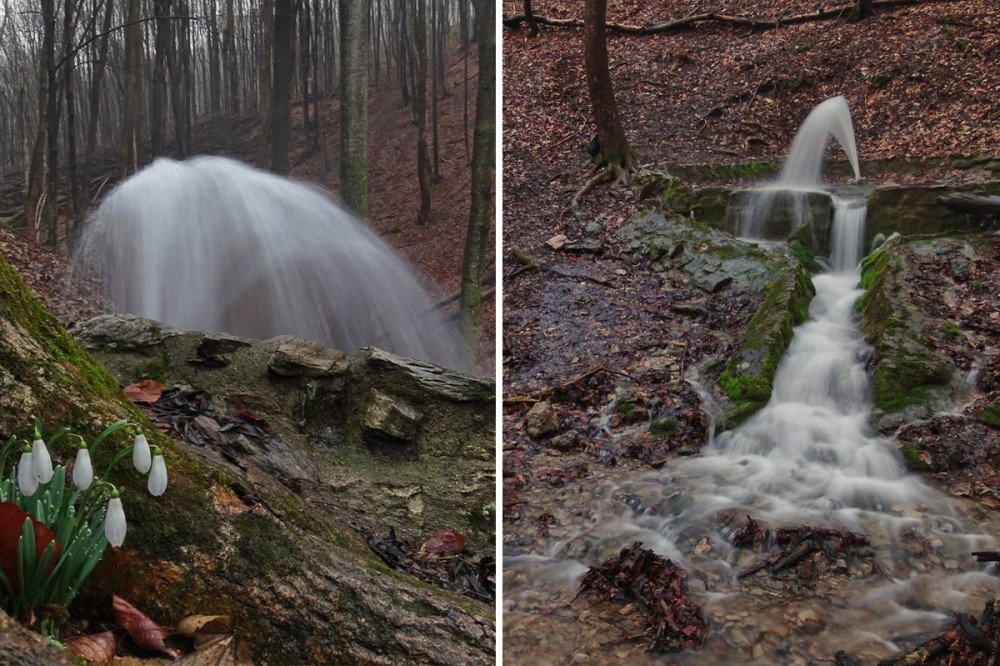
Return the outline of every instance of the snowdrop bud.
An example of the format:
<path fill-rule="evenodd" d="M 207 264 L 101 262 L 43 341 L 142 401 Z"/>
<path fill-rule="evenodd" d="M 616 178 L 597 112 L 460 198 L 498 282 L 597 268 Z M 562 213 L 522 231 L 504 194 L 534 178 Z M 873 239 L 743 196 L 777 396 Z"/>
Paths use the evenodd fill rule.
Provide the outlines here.
<path fill-rule="evenodd" d="M 21 493 L 26 496 L 32 496 L 36 492 L 38 485 L 38 479 L 33 468 L 32 448 L 29 446 L 25 446 L 17 468 L 18 485 Z"/>
<path fill-rule="evenodd" d="M 34 440 L 32 444 L 32 463 L 35 475 L 40 483 L 48 483 L 51 479 L 53 475 L 53 468 L 51 458 L 43 440 L 39 438 Z"/>
<path fill-rule="evenodd" d="M 111 499 L 109 500 L 105 517 L 105 534 L 109 544 L 115 547 L 119 547 L 123 542 L 126 534 L 127 528 L 125 515 L 121 501 L 117 490 L 113 490 L 111 494 Z"/>
<path fill-rule="evenodd" d="M 90 486 L 93 480 L 93 471 L 89 451 L 84 443 L 78 450 L 76 460 L 73 471 L 73 482 L 78 489 L 85 490 Z"/>
<path fill-rule="evenodd" d="M 141 430 L 135 435 L 133 454 L 133 463 L 135 467 L 140 473 L 145 474 L 150 470 L 151 462 L 151 458 L 150 447 L 147 440 Z"/>
<path fill-rule="evenodd" d="M 152 467 L 148 481 L 148 490 L 154 496 L 159 496 L 163 494 L 167 488 L 168 480 L 167 471 L 161 449 L 155 446 L 153 452 Z"/>

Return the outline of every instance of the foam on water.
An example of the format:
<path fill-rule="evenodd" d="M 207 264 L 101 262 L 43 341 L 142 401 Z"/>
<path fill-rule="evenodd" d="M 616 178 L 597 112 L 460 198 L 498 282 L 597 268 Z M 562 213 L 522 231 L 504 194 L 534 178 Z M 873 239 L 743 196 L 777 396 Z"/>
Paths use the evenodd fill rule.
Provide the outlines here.
<path fill-rule="evenodd" d="M 291 333 L 349 352 L 368 344 L 454 368 L 466 369 L 458 334 L 431 308 L 433 302 L 412 269 L 385 243 L 317 186 L 274 175 L 230 159 L 203 156 L 180 162 L 162 158 L 122 183 L 106 197 L 82 231 L 74 255 L 80 265 L 97 272 L 117 310 L 151 318 L 182 329 L 223 331 L 258 339 Z"/>

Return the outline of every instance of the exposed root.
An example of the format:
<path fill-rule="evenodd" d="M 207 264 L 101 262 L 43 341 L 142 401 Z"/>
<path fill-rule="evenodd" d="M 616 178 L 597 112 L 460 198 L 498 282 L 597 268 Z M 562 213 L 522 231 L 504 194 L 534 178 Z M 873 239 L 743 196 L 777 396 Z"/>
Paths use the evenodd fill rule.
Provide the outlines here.
<path fill-rule="evenodd" d="M 576 192 L 568 206 L 563 210 L 560 217 L 564 217 L 577 209 L 582 196 L 599 184 L 605 182 L 611 182 L 622 185 L 627 185 L 636 170 L 636 166 L 632 160 L 628 160 L 625 165 L 615 164 L 606 164 L 602 167 Z"/>

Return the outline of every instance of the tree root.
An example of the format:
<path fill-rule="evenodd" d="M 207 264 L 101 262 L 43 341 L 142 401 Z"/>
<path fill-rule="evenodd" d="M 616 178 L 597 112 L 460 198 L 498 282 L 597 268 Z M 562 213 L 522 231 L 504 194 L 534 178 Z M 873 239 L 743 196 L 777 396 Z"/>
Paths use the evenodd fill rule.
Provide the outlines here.
<path fill-rule="evenodd" d="M 568 206 L 564 208 L 560 216 L 562 218 L 575 211 L 578 207 L 581 197 L 599 184 L 605 182 L 612 182 L 626 186 L 637 169 L 634 159 L 629 158 L 622 164 L 607 163 L 602 167 L 576 192 Z"/>

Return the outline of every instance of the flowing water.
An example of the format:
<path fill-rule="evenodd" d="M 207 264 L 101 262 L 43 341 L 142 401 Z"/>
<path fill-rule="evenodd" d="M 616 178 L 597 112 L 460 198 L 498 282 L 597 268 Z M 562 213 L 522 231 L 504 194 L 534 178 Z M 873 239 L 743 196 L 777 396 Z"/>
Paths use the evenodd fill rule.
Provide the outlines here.
<path fill-rule="evenodd" d="M 846 650 L 863 663 L 873 663 L 933 634 L 954 611 L 979 613 L 985 601 L 1000 594 L 1000 581 L 968 555 L 972 550 L 996 548 L 994 540 L 982 532 L 996 533 L 997 525 L 974 527 L 982 519 L 974 505 L 947 498 L 907 471 L 892 442 L 871 431 L 869 382 L 865 364 L 869 352 L 855 316 L 865 212 L 863 202 L 835 201 L 830 270 L 813 278 L 816 292 L 807 321 L 795 329 L 793 339 L 776 372 L 771 402 L 737 429 L 712 436 L 700 456 L 673 460 L 660 472 L 592 489 L 593 495 L 576 498 L 582 520 L 546 553 L 504 553 L 504 648 L 510 663 L 571 663 L 800 664 L 832 662 L 835 651 Z M 570 604 L 583 572 L 636 541 L 681 565 L 689 572 L 689 588 L 709 621 L 709 638 L 702 650 L 666 657 L 645 654 L 610 621 L 588 611 L 585 603 Z M 773 527 L 819 526 L 856 531 L 869 537 L 873 557 L 860 563 L 836 562 L 830 574 L 814 584 L 772 580 L 766 572 L 740 580 L 736 575 L 761 556 L 730 545 L 736 525 L 746 514 Z M 712 410 L 711 395 L 703 391 L 707 412 Z"/>
<path fill-rule="evenodd" d="M 459 338 L 450 324 L 432 310 L 433 302 L 412 269 L 392 249 L 318 187 L 274 175 L 222 157 L 196 157 L 183 162 L 161 159 L 119 185 L 106 197 L 82 231 L 74 256 L 80 265 L 98 274 L 112 303 L 120 311 L 151 318 L 181 329 L 222 331 L 260 339 L 289 333 L 349 352 L 368 344 L 454 368 L 466 369 Z"/>

